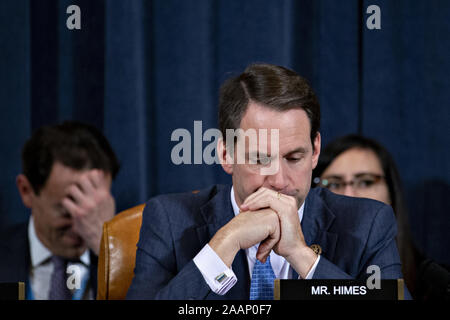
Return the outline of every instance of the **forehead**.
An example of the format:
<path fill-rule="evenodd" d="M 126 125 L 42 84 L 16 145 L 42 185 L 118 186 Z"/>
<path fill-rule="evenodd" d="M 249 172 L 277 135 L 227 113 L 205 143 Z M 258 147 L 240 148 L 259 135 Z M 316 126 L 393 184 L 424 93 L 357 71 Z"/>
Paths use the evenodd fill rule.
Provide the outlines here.
<path fill-rule="evenodd" d="M 54 197 L 63 196 L 65 190 L 68 186 L 77 182 L 86 170 L 76 170 L 69 167 L 65 166 L 59 162 L 54 162 L 51 172 L 48 178 L 46 183 L 42 189 L 41 193 Z"/>
<path fill-rule="evenodd" d="M 360 173 L 366 173 L 383 174 L 383 170 L 380 162 L 376 154 L 372 150 L 368 149 L 352 148 L 340 154 L 330 165 L 323 173 L 324 176 L 333 175 L 351 176 Z"/>
<path fill-rule="evenodd" d="M 270 144 L 270 133 L 272 129 L 279 129 L 279 136 L 280 152 L 286 151 L 291 148 L 294 149 L 298 147 L 307 147 L 311 145 L 310 138 L 310 124 L 309 119 L 306 113 L 303 109 L 293 109 L 281 112 L 269 108 L 263 105 L 250 101 L 247 109 L 241 121 L 240 128 L 244 130 L 253 129 L 258 130 L 267 129 L 268 141 Z"/>

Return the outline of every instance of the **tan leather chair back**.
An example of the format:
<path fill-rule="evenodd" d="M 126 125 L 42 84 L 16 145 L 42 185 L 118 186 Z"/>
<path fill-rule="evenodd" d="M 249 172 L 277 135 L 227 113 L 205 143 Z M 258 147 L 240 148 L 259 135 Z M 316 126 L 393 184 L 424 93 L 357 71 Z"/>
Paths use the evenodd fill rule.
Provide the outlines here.
<path fill-rule="evenodd" d="M 125 299 L 126 295 L 134 274 L 134 270 L 136 253 L 136 245 L 138 241 L 140 229 L 142 221 L 142 214 L 145 204 L 143 204 L 124 211 L 118 214 L 111 220 L 104 224 L 99 255 L 98 268 L 98 286 L 97 299 L 102 300 L 110 300 Z"/>

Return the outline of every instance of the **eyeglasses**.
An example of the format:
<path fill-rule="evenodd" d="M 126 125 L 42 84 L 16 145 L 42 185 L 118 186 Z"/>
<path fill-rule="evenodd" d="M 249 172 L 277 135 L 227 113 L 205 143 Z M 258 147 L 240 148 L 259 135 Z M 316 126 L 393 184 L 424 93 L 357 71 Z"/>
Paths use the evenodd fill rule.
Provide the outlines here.
<path fill-rule="evenodd" d="M 348 184 L 350 186 L 357 191 L 361 191 L 368 190 L 376 185 L 386 178 L 382 175 L 367 173 L 362 173 L 357 175 L 353 179 L 349 181 L 345 181 L 342 177 L 338 176 L 334 176 L 326 177 L 321 179 L 316 177 L 313 182 L 318 186 L 327 188 L 334 192 L 343 192 Z"/>

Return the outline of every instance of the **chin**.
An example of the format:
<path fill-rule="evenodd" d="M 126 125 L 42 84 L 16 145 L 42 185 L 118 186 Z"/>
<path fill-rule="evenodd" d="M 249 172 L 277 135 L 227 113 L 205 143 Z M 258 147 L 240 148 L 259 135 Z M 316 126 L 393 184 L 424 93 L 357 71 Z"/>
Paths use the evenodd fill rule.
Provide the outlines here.
<path fill-rule="evenodd" d="M 66 237 L 64 237 L 61 242 L 60 242 L 62 246 L 61 245 L 59 249 L 63 253 L 60 255 L 68 259 L 77 259 L 84 253 L 87 248 L 87 246 L 83 240 L 81 238 L 77 239 Z"/>
<path fill-rule="evenodd" d="M 69 259 L 79 259 L 83 253 L 84 253 L 87 248 L 86 246 L 82 246 L 80 247 L 73 247 L 69 249 L 66 249 L 65 252 L 66 253 L 65 257 Z"/>
<path fill-rule="evenodd" d="M 76 260 L 80 258 L 87 248 L 86 246 L 74 247 L 66 247 L 68 246 L 61 247 L 60 245 L 60 247 L 52 251 L 53 254 L 64 258 L 70 260 Z"/>

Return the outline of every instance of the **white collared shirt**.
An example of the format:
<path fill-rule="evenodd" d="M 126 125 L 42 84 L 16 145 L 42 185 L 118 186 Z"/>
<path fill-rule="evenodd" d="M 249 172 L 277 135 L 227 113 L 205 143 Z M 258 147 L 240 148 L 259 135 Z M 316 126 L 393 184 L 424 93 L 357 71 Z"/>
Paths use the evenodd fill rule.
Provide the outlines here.
<path fill-rule="evenodd" d="M 53 268 L 53 264 L 51 261 L 52 253 L 48 248 L 44 246 L 37 236 L 35 229 L 33 217 L 31 215 L 28 227 L 28 234 L 30 251 L 31 263 L 29 278 L 34 299 L 39 300 L 47 300 L 49 296 L 50 284 Z M 89 250 L 86 250 L 80 258 L 80 262 L 68 262 L 68 268 L 75 265 L 80 272 L 80 279 L 86 279 L 89 275 L 89 271 L 90 261 Z M 83 296 L 84 299 L 93 299 L 92 289 L 88 289 Z"/>
<path fill-rule="evenodd" d="M 231 269 L 227 267 L 221 259 L 207 243 L 200 252 L 194 258 L 194 262 L 212 291 L 218 294 L 223 295 L 227 293 L 234 285 L 237 281 L 237 277 Z M 270 256 L 270 262 L 276 278 L 281 279 L 287 279 L 292 278 L 292 269 L 285 258 L 276 254 L 275 252 L 271 251 Z M 260 244 L 256 244 L 256 245 L 245 250 L 248 263 L 250 279 L 251 278 L 254 265 L 256 261 L 256 253 Z M 230 198 L 235 217 L 239 212 L 239 208 L 235 200 L 234 191 L 234 186 L 231 190 Z M 319 255 L 314 264 L 305 279 L 311 279 L 320 260 L 320 256 Z M 300 223 L 302 221 L 304 209 L 304 202 L 298 211 Z"/>

